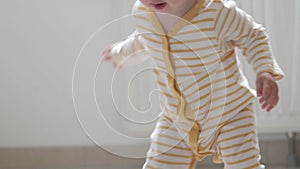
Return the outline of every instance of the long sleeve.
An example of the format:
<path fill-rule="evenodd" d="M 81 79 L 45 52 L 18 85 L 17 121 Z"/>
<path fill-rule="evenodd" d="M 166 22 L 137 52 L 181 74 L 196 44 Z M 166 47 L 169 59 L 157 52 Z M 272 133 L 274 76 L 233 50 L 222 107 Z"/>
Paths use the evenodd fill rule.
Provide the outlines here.
<path fill-rule="evenodd" d="M 141 36 L 136 33 L 138 32 L 134 32 L 124 40 L 116 43 L 112 46 L 112 51 L 111 49 L 110 55 L 112 56 L 112 60 L 115 64 L 120 65 L 123 67 L 125 67 L 137 64 L 142 62 L 149 58 L 147 51 L 145 50 L 141 41 Z"/>
<path fill-rule="evenodd" d="M 220 11 L 218 20 L 216 22 L 216 29 L 218 36 L 219 41 L 222 41 L 226 43 L 220 43 L 222 48 L 226 48 L 234 46 L 238 47 L 246 58 L 247 62 L 252 66 L 255 73 L 257 74 L 261 72 L 270 72 L 276 80 L 281 79 L 284 75 L 283 71 L 281 70 L 272 54 L 271 48 L 268 36 L 265 31 L 265 30 L 261 25 L 254 22 L 252 17 L 237 7 L 234 1 L 228 1 L 224 3 L 224 7 Z"/>

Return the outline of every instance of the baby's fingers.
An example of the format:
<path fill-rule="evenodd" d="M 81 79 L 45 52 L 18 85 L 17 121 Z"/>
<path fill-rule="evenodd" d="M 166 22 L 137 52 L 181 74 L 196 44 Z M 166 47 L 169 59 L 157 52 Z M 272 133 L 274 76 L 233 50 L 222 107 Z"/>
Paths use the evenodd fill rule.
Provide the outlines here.
<path fill-rule="evenodd" d="M 267 102 L 267 99 L 269 96 L 271 88 L 272 87 L 267 84 L 265 82 L 262 88 L 262 96 L 259 101 L 262 105 L 263 102 Z"/>
<path fill-rule="evenodd" d="M 270 111 L 277 105 L 279 99 L 278 94 L 278 88 L 276 84 L 272 85 L 269 86 L 271 86 L 269 92 L 268 97 L 266 99 L 262 100 L 263 103 L 262 108 L 269 112 Z"/>
<path fill-rule="evenodd" d="M 280 97 L 276 96 L 274 98 L 267 109 L 267 112 L 270 112 L 277 104 L 279 100 L 279 98 Z"/>
<path fill-rule="evenodd" d="M 110 54 L 111 48 L 107 48 L 101 53 L 103 54 L 101 54 L 105 61 L 106 60 L 111 60 L 112 58 Z"/>

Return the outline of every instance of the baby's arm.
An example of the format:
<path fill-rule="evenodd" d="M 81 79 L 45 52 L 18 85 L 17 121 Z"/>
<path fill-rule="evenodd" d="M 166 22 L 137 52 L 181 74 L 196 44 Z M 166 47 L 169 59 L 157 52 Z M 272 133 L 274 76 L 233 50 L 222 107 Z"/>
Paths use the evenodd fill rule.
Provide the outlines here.
<path fill-rule="evenodd" d="M 225 48 L 231 45 L 239 47 L 242 51 L 248 62 L 253 68 L 257 76 L 256 82 L 257 96 L 260 97 L 260 102 L 264 110 L 266 107 L 269 112 L 277 103 L 279 99 L 278 94 L 278 86 L 276 81 L 282 78 L 284 74 L 278 65 L 275 59 L 273 58 L 269 41 L 268 36 L 261 25 L 254 22 L 251 16 L 250 16 L 240 9 L 236 7 L 235 3 L 231 1 L 225 2 L 225 7 L 223 11 L 225 16 L 229 16 L 223 22 L 218 23 L 218 25 L 225 25 L 224 30 L 219 29 L 220 34 L 219 38 L 227 43 L 221 46 Z"/>
<path fill-rule="evenodd" d="M 124 67 L 140 63 L 147 59 L 148 55 L 144 48 L 140 38 L 142 37 L 136 33 L 138 32 L 134 32 L 124 40 L 116 43 L 110 47 L 106 48 L 102 53 L 104 60 L 111 61 L 115 67 Z"/>

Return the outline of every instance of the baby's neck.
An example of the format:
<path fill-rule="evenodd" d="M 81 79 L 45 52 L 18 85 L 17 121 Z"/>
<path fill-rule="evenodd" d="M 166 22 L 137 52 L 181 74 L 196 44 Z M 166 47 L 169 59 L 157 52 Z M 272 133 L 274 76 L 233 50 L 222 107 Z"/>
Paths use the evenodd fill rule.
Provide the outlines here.
<path fill-rule="evenodd" d="M 165 33 L 168 33 L 171 28 L 182 18 L 185 14 L 197 4 L 198 0 L 196 0 L 192 3 L 189 3 L 177 11 L 173 11 L 172 13 L 164 14 L 158 13 L 157 16 L 159 19 L 161 24 L 164 29 Z"/>
<path fill-rule="evenodd" d="M 156 15 L 158 16 L 158 20 L 159 19 L 162 26 L 166 34 L 167 33 L 168 33 L 173 26 L 177 23 L 180 18 L 173 15 L 161 14 Z"/>

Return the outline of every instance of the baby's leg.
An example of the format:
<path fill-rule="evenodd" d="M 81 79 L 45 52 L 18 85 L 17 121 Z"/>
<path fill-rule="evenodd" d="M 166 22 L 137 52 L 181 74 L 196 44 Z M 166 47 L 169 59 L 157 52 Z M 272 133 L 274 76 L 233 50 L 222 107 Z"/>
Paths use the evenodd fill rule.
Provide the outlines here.
<path fill-rule="evenodd" d="M 244 168 L 251 169 L 261 169 L 260 162 L 260 154 L 259 150 L 257 134 L 256 129 L 256 123 L 255 116 L 253 112 L 253 104 L 250 104 L 225 125 L 222 129 L 217 141 L 218 147 L 223 161 L 226 169 L 240 169 Z"/>
<path fill-rule="evenodd" d="M 156 168 L 163 169 L 194 169 L 195 167 L 196 161 L 194 157 L 193 153 L 190 149 L 184 142 L 177 132 L 176 128 L 171 124 L 173 123 L 162 115 L 158 122 L 154 131 L 151 136 L 151 146 L 147 154 L 146 162 L 143 167 L 143 169 L 158 169 Z"/>

